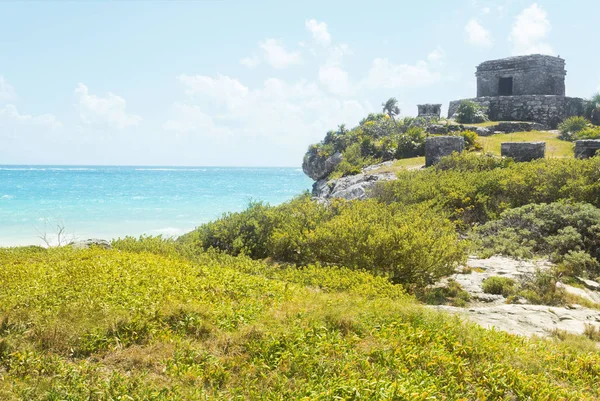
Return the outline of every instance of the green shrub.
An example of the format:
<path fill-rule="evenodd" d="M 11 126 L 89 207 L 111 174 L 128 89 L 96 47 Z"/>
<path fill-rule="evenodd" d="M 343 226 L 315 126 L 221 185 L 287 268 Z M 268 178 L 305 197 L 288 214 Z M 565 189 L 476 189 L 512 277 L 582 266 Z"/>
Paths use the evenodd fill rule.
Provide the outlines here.
<path fill-rule="evenodd" d="M 462 152 L 448 156 L 442 157 L 438 164 L 434 168 L 441 171 L 447 170 L 451 170 L 463 172 L 476 172 L 492 170 L 498 168 L 503 168 L 513 163 L 511 158 L 502 158 L 492 153 L 479 154 L 466 152 Z"/>
<path fill-rule="evenodd" d="M 469 130 L 461 131 L 452 133 L 453 136 L 459 136 L 463 137 L 465 145 L 465 149 L 468 151 L 478 151 L 482 149 L 482 145 L 478 142 L 479 137 L 477 133 Z"/>
<path fill-rule="evenodd" d="M 533 203 L 551 203 L 562 199 L 577 202 L 584 202 L 600 207 L 600 157 L 585 160 L 569 159 L 549 159 L 526 163 L 507 163 L 506 167 L 480 171 L 470 171 L 429 169 L 418 171 L 402 171 L 398 173 L 399 180 L 378 183 L 372 192 L 380 200 L 387 203 L 398 203 L 406 205 L 430 202 L 439 207 L 455 220 L 460 220 L 462 226 L 466 227 L 475 223 L 484 223 L 491 219 L 496 219 L 505 210 Z M 460 156 L 452 156 L 450 163 L 460 166 L 471 161 L 462 163 Z M 482 156 L 484 166 L 489 162 Z"/>
<path fill-rule="evenodd" d="M 457 111 L 455 115 L 456 121 L 463 124 L 478 123 L 484 122 L 489 120 L 487 116 L 487 112 L 484 107 L 473 101 L 463 100 L 458 107 Z"/>
<path fill-rule="evenodd" d="M 318 262 L 356 269 L 363 269 L 388 277 L 396 282 L 417 288 L 431 283 L 440 277 L 453 271 L 456 264 L 464 259 L 466 246 L 465 241 L 460 241 L 454 225 L 442 213 L 426 206 L 403 207 L 399 205 L 386 205 L 373 200 L 348 202 L 339 200 L 326 205 L 312 201 L 306 196 L 276 207 L 270 207 L 260 204 L 252 204 L 245 212 L 229 214 L 218 220 L 199 227 L 195 232 L 184 237 L 181 241 L 195 244 L 203 249 L 215 248 L 234 255 L 244 253 L 254 258 L 271 257 L 278 261 L 305 264 Z"/>
<path fill-rule="evenodd" d="M 546 305 L 560 305 L 566 303 L 565 291 L 557 287 L 557 279 L 552 271 L 535 270 L 537 271 L 532 274 L 530 274 L 523 277 L 520 283 L 518 294 L 533 304 Z"/>
<path fill-rule="evenodd" d="M 474 229 L 474 239 L 479 248 L 487 254 L 503 254 L 516 257 L 531 257 L 535 255 L 541 255 L 550 256 L 555 262 L 562 262 L 567 256 L 567 262 L 581 267 L 585 265 L 595 269 L 596 264 L 585 262 L 585 257 L 578 253 L 573 252 L 583 251 L 597 261 L 600 257 L 600 209 L 589 204 L 556 202 L 549 204 L 532 204 L 506 211 L 502 213 L 499 219 L 485 224 Z M 588 272 L 594 274 L 597 270 Z"/>
<path fill-rule="evenodd" d="M 509 297 L 510 295 L 514 294 L 516 287 L 516 282 L 512 279 L 507 277 L 493 276 L 484 280 L 482 284 L 482 288 L 485 293 L 493 294 L 497 295 L 501 295 L 505 297 Z"/>
<path fill-rule="evenodd" d="M 599 139 L 600 137 L 600 127 L 595 127 L 589 126 L 581 130 L 576 134 L 574 139 L 576 140 L 585 139 Z"/>
<path fill-rule="evenodd" d="M 399 159 L 420 156 L 424 156 L 424 150 L 426 134 L 424 128 L 417 126 L 415 126 L 408 129 L 405 133 L 398 136 L 397 149 L 395 157 Z"/>
<path fill-rule="evenodd" d="M 583 117 L 578 116 L 574 116 L 566 119 L 561 122 L 558 126 L 560 133 L 560 139 L 567 140 L 573 140 L 576 138 L 576 134 L 585 128 L 590 124 L 589 120 Z"/>
<path fill-rule="evenodd" d="M 587 275 L 594 278 L 600 273 L 600 262 L 585 251 L 581 251 L 569 250 L 562 258 L 562 262 L 557 267 L 557 272 L 562 275 L 571 276 L 576 276 Z"/>

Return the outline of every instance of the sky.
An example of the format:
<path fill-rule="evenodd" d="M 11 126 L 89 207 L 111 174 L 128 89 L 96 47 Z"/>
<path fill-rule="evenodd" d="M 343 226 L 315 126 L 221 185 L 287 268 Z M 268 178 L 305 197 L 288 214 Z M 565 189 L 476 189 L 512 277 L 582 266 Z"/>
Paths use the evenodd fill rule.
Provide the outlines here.
<path fill-rule="evenodd" d="M 449 101 L 476 96 L 475 65 L 487 60 L 532 53 L 559 55 L 567 60 L 567 96 L 589 97 L 600 89 L 600 52 L 596 51 L 600 2 L 596 0 L 558 1 L 485 0 L 429 1 L 243 1 L 239 0 L 187 1 L 86 1 L 0 1 L 0 164 L 215 166 L 300 166 L 307 147 L 339 125 L 354 126 L 369 113 L 381 111 L 381 103 L 390 97 L 397 97 L 403 116 L 414 116 L 420 103 L 442 103 L 444 113 Z"/>

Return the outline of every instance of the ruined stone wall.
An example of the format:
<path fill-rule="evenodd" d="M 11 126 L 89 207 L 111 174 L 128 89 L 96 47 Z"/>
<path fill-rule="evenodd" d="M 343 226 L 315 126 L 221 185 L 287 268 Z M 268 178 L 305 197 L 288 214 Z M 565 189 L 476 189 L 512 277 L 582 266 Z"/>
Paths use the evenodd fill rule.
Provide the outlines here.
<path fill-rule="evenodd" d="M 441 114 L 441 104 L 419 104 L 421 105 L 417 105 L 418 109 L 418 117 L 437 117 L 439 118 Z"/>
<path fill-rule="evenodd" d="M 477 103 L 488 109 L 488 117 L 493 121 L 530 121 L 540 123 L 550 128 L 554 128 L 564 119 L 571 116 L 578 116 L 583 115 L 584 100 L 580 98 L 573 98 L 562 96 L 537 95 L 522 96 L 481 97 L 470 99 L 466 99 Z M 448 117 L 452 118 L 456 112 L 462 100 L 451 101 L 448 110 Z"/>
<path fill-rule="evenodd" d="M 481 64 L 477 67 L 477 97 L 500 96 L 500 78 L 512 78 L 512 92 L 508 95 L 565 95 L 565 62 L 562 58 L 540 55 L 530 55 L 528 56 L 520 56 L 488 61 Z"/>

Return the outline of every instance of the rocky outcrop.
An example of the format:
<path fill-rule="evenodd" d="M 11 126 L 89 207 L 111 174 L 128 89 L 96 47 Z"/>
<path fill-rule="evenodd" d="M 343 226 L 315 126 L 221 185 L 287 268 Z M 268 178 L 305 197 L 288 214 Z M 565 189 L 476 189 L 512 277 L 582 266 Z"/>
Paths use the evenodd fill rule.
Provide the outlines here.
<path fill-rule="evenodd" d="M 353 176 L 344 177 L 337 179 L 329 180 L 323 179 L 314 183 L 312 193 L 313 197 L 323 201 L 333 198 L 339 198 L 349 200 L 359 199 L 360 200 L 366 199 L 370 196 L 370 192 L 377 182 L 396 179 L 396 173 L 374 173 L 364 172 Z"/>
<path fill-rule="evenodd" d="M 342 154 L 338 152 L 331 156 L 327 157 L 321 156 L 314 152 L 309 152 L 304 156 L 302 168 L 305 174 L 309 176 L 313 180 L 317 181 L 325 178 L 334 171 L 337 166 L 343 159 Z"/>
<path fill-rule="evenodd" d="M 474 131 L 480 136 L 488 136 L 501 133 L 508 133 L 538 130 L 544 130 L 548 129 L 545 125 L 533 122 L 524 122 L 502 121 L 495 124 L 483 127 L 459 124 L 450 124 L 446 125 L 442 124 L 433 124 L 426 126 L 426 130 L 429 134 L 442 135 L 454 132 L 470 131 Z"/>
<path fill-rule="evenodd" d="M 592 325 L 600 328 L 600 310 L 587 308 L 579 305 L 571 305 L 565 307 L 523 304 L 507 304 L 504 296 L 484 293 L 482 287 L 483 281 L 492 276 L 498 276 L 511 278 L 517 281 L 539 269 L 544 270 L 553 266 L 546 260 L 532 261 L 522 261 L 496 256 L 487 259 L 469 258 L 467 265 L 467 273 L 457 273 L 448 278 L 441 281 L 438 285 L 444 286 L 449 279 L 455 280 L 466 291 L 471 295 L 473 302 L 466 308 L 455 307 L 446 305 L 434 306 L 435 309 L 460 315 L 467 319 L 487 328 L 493 328 L 514 334 L 526 336 L 549 336 L 553 330 L 561 330 L 575 334 L 583 334 L 586 325 Z M 594 289 L 600 289 L 600 284 L 593 281 L 580 278 L 580 282 L 585 283 L 585 288 L 579 288 L 563 284 L 558 285 L 564 290 L 596 304 L 600 298 L 600 293 Z"/>

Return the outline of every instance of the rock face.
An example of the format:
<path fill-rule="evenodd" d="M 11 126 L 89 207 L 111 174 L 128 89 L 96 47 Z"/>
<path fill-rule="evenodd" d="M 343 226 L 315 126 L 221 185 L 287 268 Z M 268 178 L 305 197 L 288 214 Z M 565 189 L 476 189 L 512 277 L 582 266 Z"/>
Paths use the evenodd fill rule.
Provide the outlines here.
<path fill-rule="evenodd" d="M 302 168 L 305 174 L 306 174 L 315 181 L 325 178 L 332 172 L 343 159 L 341 153 L 338 152 L 329 157 L 322 157 L 314 153 L 308 152 L 304 158 Z"/>
<path fill-rule="evenodd" d="M 538 159 L 541 159 L 545 157 L 545 142 L 506 142 L 501 144 L 501 155 L 504 157 L 510 157 L 519 162 L 527 162 Z"/>
<path fill-rule="evenodd" d="M 71 243 L 70 246 L 76 249 L 88 249 L 92 247 L 99 247 L 105 249 L 112 249 L 112 246 L 110 242 L 102 239 L 97 239 L 93 238 L 95 239 L 91 239 L 76 241 Z"/>
<path fill-rule="evenodd" d="M 426 168 L 427 167 L 437 164 L 442 157 L 450 155 L 454 152 L 461 152 L 464 150 L 465 146 L 463 137 L 455 136 L 441 136 L 437 137 L 432 137 L 426 138 L 425 145 Z"/>
<path fill-rule="evenodd" d="M 501 295 L 487 294 L 483 292 L 482 284 L 485 279 L 494 276 L 499 276 L 511 278 L 517 281 L 526 275 L 533 273 L 537 269 L 548 269 L 552 265 L 546 261 L 520 261 L 504 257 L 495 256 L 487 259 L 469 258 L 467 266 L 473 269 L 469 274 L 455 274 L 449 278 L 458 282 L 471 296 L 476 302 L 468 308 L 462 308 L 443 305 L 435 307 L 436 309 L 460 315 L 487 328 L 493 328 L 515 334 L 526 336 L 547 336 L 555 329 L 562 330 L 576 334 L 583 334 L 586 325 L 600 326 L 600 310 L 591 309 L 576 305 L 566 307 L 555 307 L 540 305 L 518 304 L 506 304 L 506 299 Z M 593 302 L 600 299 L 600 293 L 589 288 L 600 288 L 599 284 L 586 279 L 588 289 L 582 289 L 562 284 L 564 290 L 578 295 Z M 441 284 L 445 284 L 448 279 L 444 279 Z"/>
<path fill-rule="evenodd" d="M 575 116 L 580 116 L 584 114 L 584 100 L 580 98 L 575 98 L 556 95 L 521 95 L 519 96 L 508 96 L 482 97 L 467 99 L 463 99 L 477 103 L 488 110 L 488 117 L 493 121 L 527 121 L 536 122 L 553 129 L 563 120 L 568 117 Z M 450 101 L 448 112 L 448 118 L 453 118 L 460 104 L 463 100 Z"/>
<path fill-rule="evenodd" d="M 348 200 L 352 200 L 357 199 L 362 200 L 368 198 L 371 190 L 378 181 L 396 180 L 396 173 L 374 173 L 364 172 L 353 176 L 344 177 L 327 181 L 326 179 L 320 180 L 314 183 L 312 193 L 313 197 L 323 201 L 333 198 L 340 198 Z"/>
<path fill-rule="evenodd" d="M 575 141 L 575 148 L 574 153 L 576 158 L 585 159 L 593 157 L 600 148 L 600 140 L 591 140 L 581 140 Z"/>

